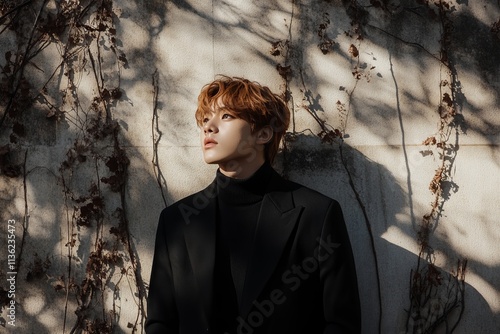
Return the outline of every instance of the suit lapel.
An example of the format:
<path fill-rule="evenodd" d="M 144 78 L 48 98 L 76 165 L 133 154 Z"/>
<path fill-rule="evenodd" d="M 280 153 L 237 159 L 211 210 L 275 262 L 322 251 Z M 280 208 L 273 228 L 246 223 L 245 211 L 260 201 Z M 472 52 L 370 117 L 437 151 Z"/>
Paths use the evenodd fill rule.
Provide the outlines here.
<path fill-rule="evenodd" d="M 286 192 L 274 193 L 272 192 L 264 196 L 260 212 L 254 241 L 252 254 L 246 276 L 240 309 L 240 314 L 244 316 L 250 311 L 252 304 L 257 298 L 274 271 L 289 237 L 295 226 L 302 209 L 301 207 L 294 208 L 291 192 Z"/>
<path fill-rule="evenodd" d="M 193 203 L 200 210 L 190 218 L 190 222 L 183 227 L 185 231 L 184 236 L 193 273 L 197 287 L 197 293 L 200 301 L 203 307 L 207 323 L 211 316 L 212 300 L 213 275 L 215 259 L 216 215 L 216 184 L 214 182 L 203 191 L 195 195 Z"/>
<path fill-rule="evenodd" d="M 273 273 L 299 217 L 303 207 L 294 207 L 291 191 L 280 191 L 278 192 L 270 192 L 264 196 L 257 224 L 252 253 L 246 275 L 240 309 L 240 314 L 246 316 Z M 184 225 L 184 237 L 197 289 L 196 293 L 199 297 L 200 303 L 204 311 L 204 320 L 207 324 L 211 316 L 214 266 L 215 261 L 216 223 L 217 200 L 216 195 L 216 182 L 194 196 L 193 204 L 199 211 L 190 217 L 190 222 Z M 271 182 L 269 188 L 274 188 L 275 182 Z"/>

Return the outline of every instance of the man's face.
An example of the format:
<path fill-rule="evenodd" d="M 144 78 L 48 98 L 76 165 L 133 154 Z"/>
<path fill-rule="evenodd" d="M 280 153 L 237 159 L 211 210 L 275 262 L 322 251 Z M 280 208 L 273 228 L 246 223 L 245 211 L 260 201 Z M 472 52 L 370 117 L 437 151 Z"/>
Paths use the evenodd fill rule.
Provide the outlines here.
<path fill-rule="evenodd" d="M 233 164 L 241 166 L 253 162 L 253 160 L 263 156 L 263 151 L 264 145 L 260 144 L 256 133 L 252 133 L 250 124 L 246 121 L 235 116 L 228 110 L 215 107 L 212 113 L 205 116 L 201 133 L 201 142 L 204 160 L 209 164 L 217 164 L 222 165 Z"/>

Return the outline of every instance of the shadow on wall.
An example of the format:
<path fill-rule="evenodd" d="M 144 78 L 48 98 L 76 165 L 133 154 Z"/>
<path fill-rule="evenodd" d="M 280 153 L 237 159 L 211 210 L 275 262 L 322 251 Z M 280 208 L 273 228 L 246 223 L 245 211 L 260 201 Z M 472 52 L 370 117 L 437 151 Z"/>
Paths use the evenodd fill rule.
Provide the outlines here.
<path fill-rule="evenodd" d="M 140 326 L 145 311 L 143 303 L 150 270 L 141 266 L 151 259 L 157 214 L 165 204 L 151 166 L 154 150 L 120 135 L 118 148 L 113 136 L 117 128 L 114 122 L 89 123 L 90 114 L 66 114 L 59 123 L 45 117 L 47 110 L 33 108 L 4 122 L 0 134 L 0 146 L 15 140 L 11 152 L 2 152 L 2 171 L 0 187 L 1 218 L 3 222 L 13 218 L 20 222 L 28 215 L 27 230 L 16 228 L 20 259 L 16 284 L 18 333 L 39 332 L 43 333 L 69 331 L 75 326 L 106 332 L 113 321 L 119 322 L 124 332 L 128 324 Z M 284 173 L 293 179 L 338 199 L 342 205 L 353 241 L 363 305 L 365 331 L 371 334 L 378 325 L 378 296 L 372 242 L 377 255 L 383 314 L 382 329 L 391 332 L 404 327 L 410 271 L 417 262 L 416 247 L 404 239 L 415 240 L 415 232 L 409 222 L 400 221 L 399 216 L 408 206 L 408 196 L 388 170 L 344 143 L 342 154 L 333 146 L 320 145 L 318 138 L 298 135 L 288 152 L 281 157 Z M 287 14 L 296 15 L 305 25 L 298 36 L 289 36 L 293 45 L 293 69 L 298 73 L 302 67 L 313 63 L 303 51 L 309 47 L 316 50 L 318 28 L 324 22 L 318 18 L 328 12 L 342 17 L 322 30 L 325 48 L 330 45 L 325 33 L 335 39 L 350 27 L 348 16 L 362 9 L 363 19 L 372 18 L 366 8 L 353 8 L 351 1 L 317 1 L 311 11 L 305 4 L 295 14 L 288 12 L 291 7 L 277 8 Z M 237 52 L 253 52 L 273 67 L 276 62 L 269 54 L 270 45 L 277 37 L 262 29 L 267 28 L 266 7 L 248 17 L 222 0 L 217 4 L 242 19 L 233 25 L 193 8 L 189 1 L 173 1 L 168 3 L 231 36 L 240 29 L 252 32 L 260 38 L 260 48 L 241 50 Z M 131 105 L 125 93 L 133 94 L 138 79 L 134 75 L 157 65 L 159 55 L 134 47 L 126 50 L 130 72 L 135 74 L 117 81 L 114 70 L 108 71 L 108 91 L 122 94 L 114 104 L 120 111 L 119 120 L 122 128 L 136 129 L 133 111 L 142 109 L 138 102 L 143 97 L 131 98 L 136 105 Z M 466 33 L 472 27 L 480 34 L 488 34 L 489 27 L 472 16 L 460 14 L 457 21 L 461 25 L 455 32 L 467 36 L 466 42 L 455 46 L 474 65 L 478 65 L 488 84 L 497 85 L 498 61 L 498 44 L 491 39 L 476 38 Z M 130 8 L 124 7 L 125 19 L 138 19 L 138 25 L 147 27 L 147 44 L 168 27 L 170 10 L 163 1 L 129 1 Z M 466 286 L 466 311 L 461 327 L 480 330 L 500 323 L 499 314 L 493 314 L 481 295 L 471 287 Z M 498 132 L 497 121 L 486 117 L 482 108 L 462 96 L 463 103 L 475 113 L 480 121 L 472 129 L 494 144 Z M 406 54 L 424 69 L 428 64 L 418 52 L 414 53 L 413 44 L 371 32 L 372 43 L 398 50 L 403 44 L 411 51 Z M 31 62 L 44 71 L 33 70 L 32 84 L 44 82 L 38 75 L 54 71 L 43 67 L 51 55 L 42 53 Z M 5 287 L 6 249 L 2 248 L 0 286 Z M 336 42 L 334 51 L 348 62 L 353 56 Z M 86 137 L 85 131 L 95 125 L 99 133 L 108 133 L 102 138 Z M 93 103 L 94 93 L 79 97 L 80 106 Z M 400 11 L 390 18 L 405 21 L 411 11 Z M 319 76 L 310 65 L 305 73 L 316 83 Z M 365 110 L 378 110 L 379 100 L 372 100 Z M 403 242 L 385 236 L 395 229 Z M 373 238 L 369 235 L 362 207 L 366 210 Z M 0 296 L 5 306 L 8 302 L 6 286 Z M 464 66 L 464 75 L 474 74 L 474 67 Z M 372 116 L 358 119 L 364 125 L 374 121 Z M 58 86 L 53 95 L 56 107 L 60 101 Z M 478 323 L 485 318 L 492 318 L 493 324 Z M 425 30 L 427 20 L 423 18 L 418 25 Z M 0 234 L 7 235 L 7 226 L 3 223 Z M 429 103 L 410 95 L 410 101 Z M 499 101 L 497 92 L 492 98 L 492 105 Z M 122 37 L 128 30 L 117 28 Z M 178 88 L 171 84 L 166 93 Z M 319 84 L 309 88 L 318 92 Z M 104 63 L 115 69 L 113 62 Z M 253 30 L 256 23 L 262 30 Z M 144 12 L 136 10 L 146 5 Z M 361 196 L 358 202 L 354 190 Z M 145 86 L 150 83 L 149 72 Z M 60 170 L 65 162 L 69 167 Z M 127 11 L 137 15 L 128 17 Z"/>
<path fill-rule="evenodd" d="M 379 327 L 381 333 L 405 333 L 407 325 L 410 333 L 419 326 L 417 322 L 411 321 L 407 324 L 407 311 L 410 305 L 410 275 L 419 260 L 416 242 L 416 233 L 409 216 L 409 195 L 399 184 L 390 171 L 382 165 L 370 160 L 359 151 L 345 143 L 338 145 L 321 144 L 319 138 L 300 134 L 287 143 L 288 150 L 278 158 L 284 174 L 293 180 L 313 188 L 339 201 L 343 209 L 353 248 L 357 267 L 363 318 L 363 333 L 376 333 Z M 470 285 L 465 283 L 465 312 L 461 316 L 459 306 L 448 317 L 448 329 L 461 317 L 456 333 L 464 333 L 462 328 L 475 328 L 482 333 L 493 333 L 495 327 L 494 323 L 500 321 L 500 314 L 494 314 L 483 296 Z M 433 322 L 442 310 L 438 308 L 453 301 L 454 295 L 447 295 L 454 287 L 449 274 L 438 268 L 440 280 L 439 294 L 422 298 L 422 302 L 429 306 L 429 317 L 421 321 Z M 446 333 L 446 322 L 437 327 L 437 333 Z M 429 263 L 420 258 L 420 266 L 425 267 Z M 491 319 L 492 323 L 484 323 L 482 319 Z M 439 248 L 452 247 L 444 243 Z M 450 249 L 438 249 L 446 254 Z M 381 306 L 382 312 L 381 320 L 379 311 Z"/>
<path fill-rule="evenodd" d="M 18 190 L 17 197 L 22 201 L 26 194 L 31 210 L 17 281 L 17 330 L 21 333 L 36 331 L 46 333 L 63 330 L 64 322 L 67 332 L 78 322 L 78 316 L 91 322 L 82 326 L 105 329 L 106 323 L 90 316 L 90 306 L 95 310 L 103 309 L 101 302 L 85 293 L 86 285 L 94 284 L 92 292 L 104 296 L 113 296 L 110 306 L 120 324 L 133 322 L 138 313 L 137 307 L 137 292 L 127 250 L 118 243 L 114 229 L 120 228 L 120 220 L 116 210 L 121 204 L 116 192 L 111 191 L 107 185 L 101 184 L 99 191 L 105 202 L 100 214 L 81 222 L 82 208 L 94 208 L 88 204 L 100 197 L 89 196 L 88 188 L 110 173 L 103 158 L 106 148 L 101 149 L 102 157 L 87 155 L 87 160 L 77 165 L 69 182 L 73 185 L 71 199 L 65 198 L 56 162 L 61 160 L 62 151 L 56 147 L 29 148 L 26 164 L 27 194 L 23 193 L 21 179 L 2 179 Z M 402 222 L 396 217 L 407 208 L 407 194 L 385 167 L 366 158 L 363 154 L 343 143 L 341 151 L 337 145 L 321 144 L 316 136 L 296 135 L 293 141 L 288 141 L 288 150 L 279 156 L 278 169 L 286 176 L 338 200 L 342 205 L 355 254 L 362 305 L 364 333 L 374 333 L 378 325 L 379 300 L 377 279 L 381 281 L 382 333 L 404 331 L 409 300 L 408 284 L 410 271 L 418 261 L 413 245 L 388 240 L 383 236 L 389 229 L 397 229 L 402 240 L 415 240 L 414 231 L 410 222 Z M 127 151 L 130 161 L 126 209 L 133 239 L 133 252 L 142 260 L 151 259 L 157 215 L 164 205 L 155 179 L 152 175 L 145 153 L 130 147 Z M 462 325 L 479 329 L 492 328 L 478 322 L 484 318 L 498 319 L 498 314 L 493 314 L 482 296 L 473 287 L 466 285 L 466 300 L 467 306 Z M 63 225 L 74 225 L 75 241 L 72 260 L 68 262 L 67 234 L 70 230 Z M 369 234 L 362 210 L 366 210 L 373 238 Z M 12 155 L 13 162 L 23 163 L 24 154 Z M 149 277 L 149 268 L 141 272 L 146 287 Z M 378 278 L 376 272 L 372 241 L 377 252 Z M 99 238 L 109 244 L 100 249 L 95 242 Z M 15 211 L 2 212 L 3 220 L 9 215 L 15 216 Z M 74 197 L 82 200 L 73 207 L 69 203 L 75 204 Z M 360 195 L 361 203 L 356 200 L 355 191 Z M 127 140 L 122 138 L 122 145 L 126 147 Z M 349 182 L 348 169 L 354 182 Z M 131 296 L 126 290 L 136 291 Z M 9 321 L 4 312 L 4 320 Z M 93 271 L 101 276 L 94 276 Z"/>
<path fill-rule="evenodd" d="M 151 110 L 151 100 L 126 96 L 137 92 L 134 88 L 144 80 L 150 85 L 155 55 L 151 52 L 131 47 L 124 52 L 131 21 L 137 18 L 152 38 L 166 23 L 162 19 L 150 20 L 151 11 L 137 13 L 133 2 L 124 1 L 119 9 L 113 1 L 92 1 L 84 5 L 77 1 L 30 1 L 20 4 L 2 3 L 0 20 L 2 59 L 0 133 L 0 221 L 15 221 L 15 228 L 2 224 L 0 231 L 2 237 L 12 234 L 15 247 L 10 250 L 3 246 L 0 250 L 0 285 L 1 325 L 9 329 L 15 324 L 16 333 L 56 333 L 78 331 L 109 333 L 119 327 L 124 331 L 140 330 L 144 320 L 147 279 L 143 279 L 142 258 L 151 259 L 157 214 L 166 205 L 160 191 L 144 194 L 158 186 L 152 164 L 154 147 L 131 141 L 135 134 L 145 130 L 136 126 L 131 115 L 154 121 L 144 126 L 149 130 L 154 127 L 156 109 L 145 115 L 136 110 Z M 120 77 L 126 69 L 132 73 L 129 78 Z M 120 10 L 126 11 L 123 17 L 118 17 Z M 16 279 L 6 282 L 13 274 Z"/>
<path fill-rule="evenodd" d="M 120 150 L 111 149 L 107 138 L 92 145 L 79 135 L 65 133 L 65 137 L 74 135 L 75 146 L 21 144 L 7 154 L 10 166 L 20 166 L 19 174 L 7 177 L 4 172 L 1 176 L 0 198 L 2 210 L 0 214 L 2 221 L 15 220 L 16 262 L 10 271 L 17 273 L 14 286 L 15 294 L 9 296 L 12 286 L 8 281 L 4 268 L 8 268 L 6 247 L 1 249 L 1 293 L 2 313 L 0 319 L 1 325 L 10 330 L 11 312 L 7 307 L 14 300 L 16 333 L 61 333 L 84 329 L 91 332 L 107 333 L 112 331 L 125 332 L 133 327 L 141 328 L 146 313 L 145 300 L 158 214 L 165 205 L 151 168 L 151 148 L 135 147 L 123 136 L 119 136 Z M 44 133 L 43 123 L 24 123 L 27 128 L 40 130 L 32 132 Z M 2 238 L 8 235 L 7 226 L 1 225 Z M 76 160 L 70 159 L 75 154 Z"/>

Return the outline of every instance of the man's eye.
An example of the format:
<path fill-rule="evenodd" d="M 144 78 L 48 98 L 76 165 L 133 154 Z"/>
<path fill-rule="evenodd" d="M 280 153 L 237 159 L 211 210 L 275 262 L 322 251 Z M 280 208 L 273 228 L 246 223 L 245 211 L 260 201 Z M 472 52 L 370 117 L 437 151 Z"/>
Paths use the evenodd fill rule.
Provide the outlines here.
<path fill-rule="evenodd" d="M 228 114 L 226 113 L 222 115 L 222 119 L 226 119 L 235 118 L 230 114 Z"/>
<path fill-rule="evenodd" d="M 204 122 L 204 124 L 208 122 L 209 119 L 208 118 L 204 118 L 202 121 L 203 124 Z"/>

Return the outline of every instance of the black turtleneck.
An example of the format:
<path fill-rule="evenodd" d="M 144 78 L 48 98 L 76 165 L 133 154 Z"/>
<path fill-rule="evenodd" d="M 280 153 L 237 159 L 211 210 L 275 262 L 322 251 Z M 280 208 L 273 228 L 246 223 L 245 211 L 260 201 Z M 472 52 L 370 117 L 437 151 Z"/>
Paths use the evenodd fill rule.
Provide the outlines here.
<path fill-rule="evenodd" d="M 265 190 L 273 170 L 269 163 L 264 163 L 252 176 L 246 179 L 235 179 L 225 176 L 218 170 L 216 175 L 218 212 L 217 221 L 216 256 L 214 272 L 214 298 L 213 327 L 216 333 L 234 332 L 237 324 L 236 320 L 243 290 L 247 268 L 249 266 L 255 231 Z"/>

